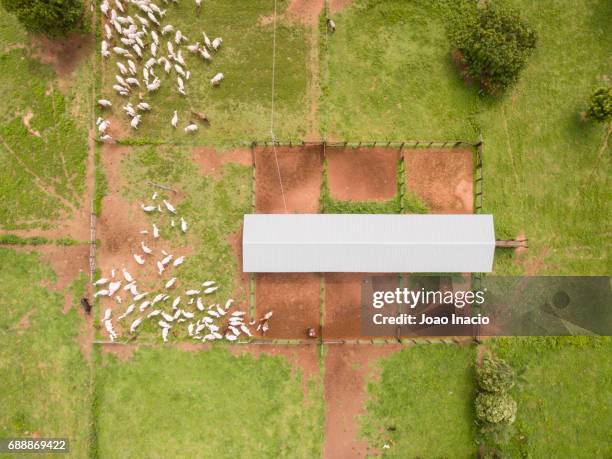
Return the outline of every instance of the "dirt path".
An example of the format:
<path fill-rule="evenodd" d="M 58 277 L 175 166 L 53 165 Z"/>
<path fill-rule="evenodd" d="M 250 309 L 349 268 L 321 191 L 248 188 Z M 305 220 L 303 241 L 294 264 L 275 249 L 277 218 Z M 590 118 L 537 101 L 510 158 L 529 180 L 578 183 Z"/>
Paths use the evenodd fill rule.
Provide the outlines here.
<path fill-rule="evenodd" d="M 332 345 L 328 347 L 325 363 L 325 375 L 324 379 L 325 389 L 326 417 L 323 453 L 323 458 L 336 459 L 347 459 L 362 458 L 375 453 L 375 450 L 370 449 L 366 441 L 359 438 L 359 425 L 358 416 L 364 414 L 364 404 L 367 399 L 367 381 L 376 375 L 376 369 L 372 365 L 378 360 L 401 349 L 402 345 L 345 345 Z"/>

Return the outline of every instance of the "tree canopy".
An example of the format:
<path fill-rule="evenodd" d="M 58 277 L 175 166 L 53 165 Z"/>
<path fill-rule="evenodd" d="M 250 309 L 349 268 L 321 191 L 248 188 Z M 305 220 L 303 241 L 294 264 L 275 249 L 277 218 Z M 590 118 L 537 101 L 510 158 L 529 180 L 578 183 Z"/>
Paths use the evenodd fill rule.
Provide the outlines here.
<path fill-rule="evenodd" d="M 447 32 L 451 44 L 462 56 L 466 76 L 477 80 L 483 89 L 492 94 L 497 94 L 515 83 L 529 56 L 536 47 L 537 37 L 536 33 L 515 9 L 489 1 L 483 5 L 473 2 L 461 2 L 462 7 L 456 7 L 449 17 Z"/>
<path fill-rule="evenodd" d="M 36 33 L 44 33 L 51 36 L 58 36 L 65 35 L 78 27 L 84 10 L 83 0 L 1 0 L 2 6 L 9 12 L 15 15 L 18 19 L 28 31 Z"/>

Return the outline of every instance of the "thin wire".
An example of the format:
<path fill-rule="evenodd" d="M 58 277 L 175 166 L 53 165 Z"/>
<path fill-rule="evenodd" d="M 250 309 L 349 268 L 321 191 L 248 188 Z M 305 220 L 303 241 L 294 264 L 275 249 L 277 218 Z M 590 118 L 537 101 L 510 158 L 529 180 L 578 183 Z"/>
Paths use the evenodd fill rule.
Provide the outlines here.
<path fill-rule="evenodd" d="M 271 100 L 271 109 L 270 132 L 277 171 L 285 213 L 288 213 L 287 205 L 284 191 L 278 158 L 276 150 L 276 138 L 274 132 L 275 97 L 275 73 L 276 51 L 276 30 L 277 8 L 277 0 L 274 0 L 273 32 L 273 44 L 272 67 L 272 77 Z"/>

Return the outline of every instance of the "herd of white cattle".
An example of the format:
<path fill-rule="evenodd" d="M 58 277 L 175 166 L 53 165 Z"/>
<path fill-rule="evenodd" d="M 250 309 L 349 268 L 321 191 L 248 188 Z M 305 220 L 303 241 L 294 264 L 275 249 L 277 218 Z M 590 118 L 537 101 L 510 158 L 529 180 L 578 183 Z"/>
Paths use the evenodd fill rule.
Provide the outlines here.
<path fill-rule="evenodd" d="M 103 0 L 99 8 L 105 17 L 104 26 L 104 37 L 101 43 L 101 53 L 104 58 L 109 58 L 113 52 L 118 58 L 116 65 L 118 70 L 112 88 L 118 95 L 128 98 L 137 92 L 138 101 L 135 106 L 129 102 L 121 108 L 130 119 L 130 127 L 137 130 L 144 113 L 151 110 L 151 105 L 143 99 L 160 88 L 162 81 L 155 67 L 161 67 L 169 78 L 173 72 L 176 78 L 176 91 L 183 96 L 187 96 L 184 83 L 192 77 L 182 53 L 181 45 L 190 41 L 185 35 L 171 24 L 162 24 L 166 11 L 150 0 L 113 0 L 113 5 L 107 0 Z M 210 63 L 213 59 L 211 54 L 219 51 L 223 41 L 220 36 L 211 40 L 202 30 L 202 42 L 196 41 L 186 46 L 188 52 L 199 55 L 204 62 Z M 111 122 L 100 117 L 97 122 L 100 141 L 109 142 L 114 140 L 107 132 Z M 216 72 L 209 81 L 212 86 L 218 86 L 224 78 L 224 73 Z M 189 121 L 184 128 L 185 133 L 195 133 L 199 128 L 195 122 Z M 101 108 L 108 109 L 112 107 L 112 101 L 101 98 L 98 103 Z M 173 127 L 177 129 L 179 120 L 176 110 L 170 122 Z M 127 14 L 130 6 L 135 7 L 139 13 Z M 201 2 L 196 1 L 196 6 L 200 8 Z"/>
<path fill-rule="evenodd" d="M 205 280 L 199 285 L 182 288 L 174 272 L 185 262 L 185 256 L 176 256 L 163 249 L 158 249 L 153 247 L 161 237 L 162 231 L 154 222 L 149 230 L 142 230 L 140 234 L 150 239 L 147 243 L 143 239 L 140 244 L 141 253 L 132 253 L 133 258 L 139 267 L 154 262 L 160 281 L 159 287 L 153 291 L 139 291 L 137 276 L 127 271 L 124 266 L 120 271 L 112 267 L 108 277 L 102 277 L 96 280 L 93 285 L 97 290 L 94 295 L 115 303 L 113 307 L 106 308 L 103 316 L 102 322 L 110 340 L 114 342 L 119 336 L 115 328 L 116 323 L 124 320 L 131 321 L 129 327 L 125 327 L 133 336 L 145 320 L 155 321 L 161 332 L 162 339 L 165 343 L 173 329 L 180 335 L 180 328 L 195 340 L 206 341 L 224 340 L 235 341 L 242 335 L 249 337 L 253 336 L 249 327 L 257 325 L 257 330 L 264 334 L 268 331 L 272 310 L 259 319 L 246 323 L 246 313 L 238 310 L 231 311 L 234 301 L 231 297 L 223 304 L 205 301 L 219 289 L 215 280 Z M 168 231 L 179 230 L 186 234 L 188 228 L 187 221 L 182 217 L 177 221 L 178 216 L 175 206 L 167 200 L 160 199 L 156 192 L 151 197 L 152 203 L 141 203 L 140 207 L 146 214 L 159 213 L 168 213 L 171 219 Z M 121 308 L 124 303 L 129 305 L 114 319 L 112 310 Z"/>

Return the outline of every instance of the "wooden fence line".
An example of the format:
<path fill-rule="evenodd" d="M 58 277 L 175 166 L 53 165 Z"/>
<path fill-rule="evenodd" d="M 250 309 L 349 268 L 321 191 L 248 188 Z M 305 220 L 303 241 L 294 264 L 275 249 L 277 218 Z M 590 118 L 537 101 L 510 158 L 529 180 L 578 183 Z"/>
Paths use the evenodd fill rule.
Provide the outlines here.
<path fill-rule="evenodd" d="M 478 147 L 482 142 L 477 142 L 461 140 L 433 141 L 414 140 L 398 141 L 339 141 L 328 141 L 324 140 L 314 141 L 297 141 L 287 140 L 289 141 L 277 140 L 273 141 L 267 140 L 262 141 L 254 140 L 252 142 L 244 144 L 253 147 L 262 146 L 267 147 L 273 145 L 279 147 L 295 147 L 318 146 L 332 147 L 355 148 L 373 148 L 377 147 L 386 148 L 397 148 L 401 149 L 406 148 L 448 148 L 469 147 Z"/>

